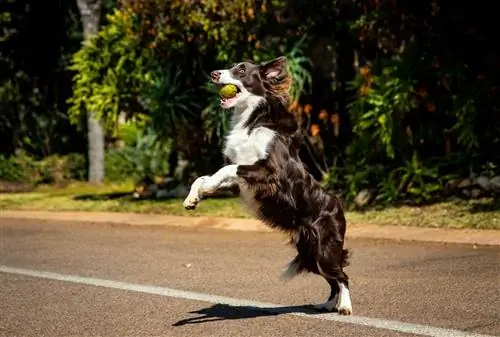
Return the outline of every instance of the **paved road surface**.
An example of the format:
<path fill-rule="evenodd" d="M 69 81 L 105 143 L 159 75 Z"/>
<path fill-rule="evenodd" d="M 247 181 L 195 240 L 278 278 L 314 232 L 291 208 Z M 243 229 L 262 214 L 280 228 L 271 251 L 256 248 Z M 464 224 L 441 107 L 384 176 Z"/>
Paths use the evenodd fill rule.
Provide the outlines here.
<path fill-rule="evenodd" d="M 500 249 L 468 246 L 399 243 L 349 239 L 347 245 L 354 250 L 352 264 L 347 270 L 351 278 L 351 290 L 355 316 L 344 318 L 335 314 L 311 314 L 302 304 L 322 302 L 328 294 L 327 284 L 317 276 L 302 276 L 284 284 L 279 278 L 281 269 L 294 255 L 292 248 L 285 245 L 286 238 L 279 234 L 207 230 L 202 228 L 141 228 L 0 219 L 0 336 L 38 337 L 81 336 L 114 336 L 118 337 L 147 336 L 306 336 L 374 336 L 468 336 L 481 335 L 500 336 L 500 292 L 499 287 Z"/>

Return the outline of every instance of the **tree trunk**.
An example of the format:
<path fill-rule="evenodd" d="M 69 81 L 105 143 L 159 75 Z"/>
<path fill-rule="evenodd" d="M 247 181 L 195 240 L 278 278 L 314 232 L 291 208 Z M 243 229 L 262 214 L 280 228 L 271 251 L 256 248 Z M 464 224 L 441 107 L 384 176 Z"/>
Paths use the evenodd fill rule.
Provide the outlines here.
<path fill-rule="evenodd" d="M 88 145 L 89 172 L 88 179 L 89 182 L 98 184 L 104 182 L 104 155 L 105 141 L 103 128 L 101 123 L 96 117 L 94 112 L 88 110 L 87 115 Z M 87 40 L 98 33 L 99 29 L 100 16 L 101 12 L 101 0 L 77 0 L 77 4 L 81 15 L 81 20 L 84 33 L 84 39 Z"/>

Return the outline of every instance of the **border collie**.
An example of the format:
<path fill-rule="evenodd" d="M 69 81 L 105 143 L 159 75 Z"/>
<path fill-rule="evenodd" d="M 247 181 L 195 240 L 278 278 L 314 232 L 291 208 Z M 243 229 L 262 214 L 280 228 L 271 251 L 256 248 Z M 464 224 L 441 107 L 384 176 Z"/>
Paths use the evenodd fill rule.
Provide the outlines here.
<path fill-rule="evenodd" d="M 336 311 L 342 315 L 352 315 L 352 306 L 349 292 L 348 277 L 343 268 L 347 266 L 348 250 L 343 248 L 346 224 L 340 199 L 326 192 L 304 167 L 298 156 L 301 135 L 296 118 L 287 109 L 289 98 L 288 92 L 292 81 L 287 69 L 285 56 L 258 65 L 248 62 L 243 62 L 235 65 L 229 69 L 217 70 L 211 73 L 211 81 L 217 85 L 234 84 L 238 88 L 236 96 L 228 99 L 222 98 L 220 102 L 223 109 L 234 109 L 232 120 L 232 128 L 227 136 L 223 152 L 228 164 L 212 175 L 196 178 L 184 203 L 185 209 L 194 209 L 201 199 L 208 197 L 220 189 L 237 185 L 244 203 L 256 217 L 271 227 L 285 232 L 289 235 L 291 244 L 295 245 L 298 254 L 289 264 L 282 276 L 289 279 L 303 272 L 309 272 L 323 276 L 331 287 L 331 293 L 326 303 L 313 306 L 319 311 Z"/>

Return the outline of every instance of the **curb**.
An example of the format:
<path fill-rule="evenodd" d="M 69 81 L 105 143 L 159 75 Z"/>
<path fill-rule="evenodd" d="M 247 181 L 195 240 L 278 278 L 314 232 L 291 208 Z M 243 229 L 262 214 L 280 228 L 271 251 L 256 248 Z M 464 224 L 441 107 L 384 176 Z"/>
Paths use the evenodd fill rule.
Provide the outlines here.
<path fill-rule="evenodd" d="M 150 214 L 103 212 L 63 212 L 41 211 L 22 211 L 0 210 L 0 218 L 33 220 L 65 221 L 86 223 L 154 227 L 173 226 L 177 227 L 206 228 L 258 232 L 276 232 L 257 220 L 253 219 L 181 216 Z M 479 245 L 488 246 L 500 246 L 500 231 L 496 230 L 426 228 L 395 226 L 386 226 L 348 223 L 346 238 L 383 239 L 397 241 L 408 241 Z"/>

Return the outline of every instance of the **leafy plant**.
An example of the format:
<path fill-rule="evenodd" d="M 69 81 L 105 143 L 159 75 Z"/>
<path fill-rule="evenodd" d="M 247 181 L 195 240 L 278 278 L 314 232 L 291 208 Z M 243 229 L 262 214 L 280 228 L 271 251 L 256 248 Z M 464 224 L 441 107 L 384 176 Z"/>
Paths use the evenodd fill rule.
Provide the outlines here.
<path fill-rule="evenodd" d="M 379 74 L 372 74 L 369 67 L 362 68 L 361 72 L 351 84 L 351 88 L 359 91 L 359 94 L 354 101 L 348 105 L 350 117 L 354 125 L 353 130 L 360 138 L 369 136 L 369 140 L 381 145 L 384 149 L 385 154 L 390 158 L 395 158 L 395 152 L 394 141 L 397 133 L 400 129 L 401 122 L 405 114 L 414 107 L 414 103 L 412 95 L 413 89 L 413 83 L 411 79 L 405 78 L 400 69 L 399 65 L 400 61 L 390 62 L 387 66 L 383 67 Z"/>
<path fill-rule="evenodd" d="M 121 157 L 126 164 L 124 167 L 132 167 L 134 171 L 134 177 L 139 178 L 149 177 L 153 178 L 157 176 L 165 176 L 168 172 L 168 159 L 170 151 L 171 142 L 167 141 L 167 142 L 160 140 L 157 133 L 151 128 L 148 128 L 144 131 L 138 130 L 136 137 L 135 146 L 130 146 L 120 150 L 115 150 L 114 155 Z"/>
<path fill-rule="evenodd" d="M 312 86 L 312 76 L 308 68 L 312 68 L 312 63 L 310 59 L 304 56 L 302 49 L 304 38 L 294 45 L 290 52 L 286 54 L 287 60 L 288 71 L 290 72 L 293 79 L 293 82 L 290 94 L 293 101 L 299 101 L 300 97 L 305 93 L 307 94 L 311 92 Z"/>
<path fill-rule="evenodd" d="M 193 100 L 195 89 L 183 87 L 181 79 L 182 74 L 179 68 L 174 69 L 174 65 L 170 64 L 163 68 L 159 67 L 147 74 L 146 83 L 141 91 L 140 103 L 149 116 L 151 121 L 151 125 L 157 133 L 157 136 L 165 140 L 171 138 L 182 129 L 189 128 L 189 120 L 195 116 L 200 107 L 196 100 Z"/>
<path fill-rule="evenodd" d="M 125 113 L 129 116 L 133 116 L 142 112 L 137 102 L 138 94 L 152 76 L 148 73 L 157 65 L 151 49 L 133 30 L 136 20 L 136 16 L 131 10 L 115 10 L 108 18 L 109 23 L 74 55 L 69 69 L 75 71 L 73 96 L 67 101 L 70 105 L 68 113 L 73 123 L 78 124 L 83 113 L 90 111 L 103 121 L 109 132 L 115 133 L 120 113 Z"/>
<path fill-rule="evenodd" d="M 33 173 L 34 167 L 33 161 L 29 158 L 25 158 L 24 160 L 20 157 L 6 157 L 0 154 L 0 180 L 12 181 L 17 182 L 31 182 L 33 178 L 31 173 Z"/>
<path fill-rule="evenodd" d="M 412 157 L 411 161 L 405 161 L 405 165 L 395 170 L 394 173 L 400 173 L 400 183 L 398 189 L 400 191 L 404 191 L 405 196 L 409 197 L 417 203 L 421 203 L 430 200 L 436 193 L 442 189 L 442 185 L 440 180 L 437 167 L 425 167 L 420 161 L 416 152 L 415 152 Z"/>

